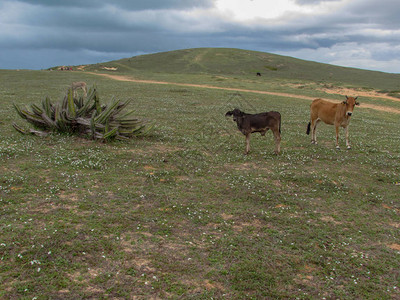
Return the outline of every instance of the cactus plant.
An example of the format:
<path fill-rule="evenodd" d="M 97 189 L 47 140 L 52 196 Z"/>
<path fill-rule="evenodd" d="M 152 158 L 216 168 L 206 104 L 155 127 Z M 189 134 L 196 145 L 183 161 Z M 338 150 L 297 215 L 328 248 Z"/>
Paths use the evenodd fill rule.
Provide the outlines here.
<path fill-rule="evenodd" d="M 25 130 L 14 122 L 13 127 L 19 132 L 25 134 L 32 134 L 40 136 L 44 136 L 51 132 L 65 132 L 104 141 L 115 139 L 121 140 L 143 135 L 147 134 L 153 127 L 145 123 L 145 121 L 130 117 L 133 111 L 122 114 L 123 109 L 127 107 L 130 101 L 122 102 L 118 100 L 114 100 L 108 105 L 100 105 L 99 97 L 96 88 L 92 86 L 86 98 L 82 96 L 75 98 L 70 88 L 64 98 L 58 103 L 52 104 L 48 96 L 43 100 L 40 106 L 36 104 L 31 104 L 31 111 L 14 103 L 14 107 L 20 116 L 35 127 L 34 129 Z"/>

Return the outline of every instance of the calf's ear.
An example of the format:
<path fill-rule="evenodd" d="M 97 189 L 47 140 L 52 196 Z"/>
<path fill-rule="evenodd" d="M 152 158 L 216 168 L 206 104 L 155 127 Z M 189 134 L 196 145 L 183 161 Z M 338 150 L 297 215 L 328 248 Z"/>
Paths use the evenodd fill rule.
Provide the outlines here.
<path fill-rule="evenodd" d="M 346 104 L 347 104 L 347 101 L 344 101 L 341 103 Z"/>
<path fill-rule="evenodd" d="M 227 116 L 231 116 L 233 113 L 233 111 L 229 111 L 225 114 L 226 118 Z"/>
<path fill-rule="evenodd" d="M 355 103 L 358 107 L 360 104 L 360 103 L 356 101 Z"/>

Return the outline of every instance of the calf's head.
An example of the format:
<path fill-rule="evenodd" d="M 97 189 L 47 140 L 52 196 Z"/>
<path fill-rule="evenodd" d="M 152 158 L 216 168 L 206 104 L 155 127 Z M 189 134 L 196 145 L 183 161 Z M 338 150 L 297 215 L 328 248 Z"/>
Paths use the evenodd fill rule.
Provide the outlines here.
<path fill-rule="evenodd" d="M 350 97 L 346 96 L 346 100 L 342 102 L 342 103 L 346 105 L 346 114 L 349 116 L 351 116 L 353 112 L 355 105 L 360 105 L 360 103 L 356 101 L 358 97 Z"/>
<path fill-rule="evenodd" d="M 235 121 L 239 120 L 237 119 L 243 116 L 244 114 L 244 112 L 240 111 L 240 110 L 236 108 L 232 111 L 228 111 L 225 115 L 226 117 L 233 116 L 233 121 L 237 122 Z"/>

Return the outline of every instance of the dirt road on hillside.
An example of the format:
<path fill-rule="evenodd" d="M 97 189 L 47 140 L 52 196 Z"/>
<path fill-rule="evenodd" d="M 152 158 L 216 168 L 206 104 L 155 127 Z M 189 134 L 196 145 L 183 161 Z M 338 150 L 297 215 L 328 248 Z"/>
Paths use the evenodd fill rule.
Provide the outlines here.
<path fill-rule="evenodd" d="M 103 73 L 85 72 L 91 74 L 106 77 L 115 80 L 139 83 L 151 84 L 170 85 L 192 87 L 212 89 L 253 93 L 271 95 L 308 100 L 312 101 L 316 98 L 302 95 L 275 92 L 271 92 L 256 90 L 235 88 L 221 87 L 200 84 L 180 83 L 160 81 L 146 80 L 135 79 L 131 77 L 127 76 L 108 74 Z M 362 92 L 354 90 L 348 89 L 343 89 L 333 90 L 331 89 L 324 91 L 330 94 L 340 94 L 338 95 L 355 94 L 365 97 L 370 97 L 386 99 L 400 102 L 400 99 L 392 97 L 385 95 L 378 94 L 374 92 Z M 400 114 L 400 110 L 393 108 L 385 106 L 362 103 L 360 108 L 367 108 L 385 112 Z M 333 99 L 323 98 L 323 99 L 331 101 L 338 101 Z"/>

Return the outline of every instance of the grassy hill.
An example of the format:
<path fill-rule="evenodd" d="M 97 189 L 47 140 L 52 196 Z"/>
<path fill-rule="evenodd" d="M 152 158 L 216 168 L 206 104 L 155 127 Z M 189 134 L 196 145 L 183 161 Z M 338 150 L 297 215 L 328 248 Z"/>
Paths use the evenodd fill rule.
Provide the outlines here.
<path fill-rule="evenodd" d="M 259 71 L 265 77 L 272 79 L 299 80 L 355 86 L 387 91 L 400 91 L 400 74 L 394 74 L 343 67 L 309 61 L 267 53 L 246 50 L 219 48 L 197 48 L 144 55 L 98 64 L 87 66 L 86 71 L 105 71 L 104 67 L 117 68 L 117 72 L 128 74 L 136 74 L 142 72 L 148 73 L 191 74 L 223 75 L 253 78 Z"/>
<path fill-rule="evenodd" d="M 378 77 L 395 75 L 340 68 L 255 52 L 227 49 L 195 49 L 143 56 L 99 65 L 87 66 L 87 70 L 107 72 L 102 66 L 118 67 L 117 74 L 138 78 L 191 83 L 208 82 L 219 86 L 283 92 L 275 95 L 195 86 L 147 82 L 118 81 L 88 72 L 0 70 L 0 299 L 330 299 L 400 299 L 400 249 L 400 150 L 399 146 L 400 100 L 360 97 L 361 106 L 356 108 L 349 127 L 352 150 L 335 150 L 334 126 L 319 125 L 318 133 L 319 145 L 312 145 L 305 132 L 309 117 L 310 100 L 286 96 L 294 92 L 341 99 L 342 95 L 329 95 L 318 88 L 324 85 L 313 72 L 323 74 L 323 67 L 337 70 L 337 81 L 348 76 L 349 85 L 370 75 L 371 82 L 364 85 L 366 89 L 373 88 L 372 84 L 389 82 Z M 22 105 L 39 104 L 47 95 L 53 100 L 61 99 L 72 81 L 86 81 L 89 85 L 96 84 L 102 101 L 111 99 L 132 100 L 129 106 L 140 119 L 149 119 L 157 125 L 152 135 L 129 141 L 100 143 L 67 135 L 56 134 L 43 138 L 21 135 L 12 128 L 12 122 L 28 126 L 16 113 L 11 103 Z M 273 155 L 273 134 L 252 134 L 250 155 L 244 155 L 245 140 L 232 119 L 225 118 L 225 113 L 235 107 L 243 108 L 246 112 L 277 110 L 282 114 L 282 154 Z M 365 106 L 377 103 L 397 111 L 379 111 Z M 347 71 L 360 72 L 360 77 L 347 75 Z M 344 147 L 344 134 L 341 130 L 340 145 Z M 255 71 L 260 71 L 264 76 L 256 78 Z"/>

